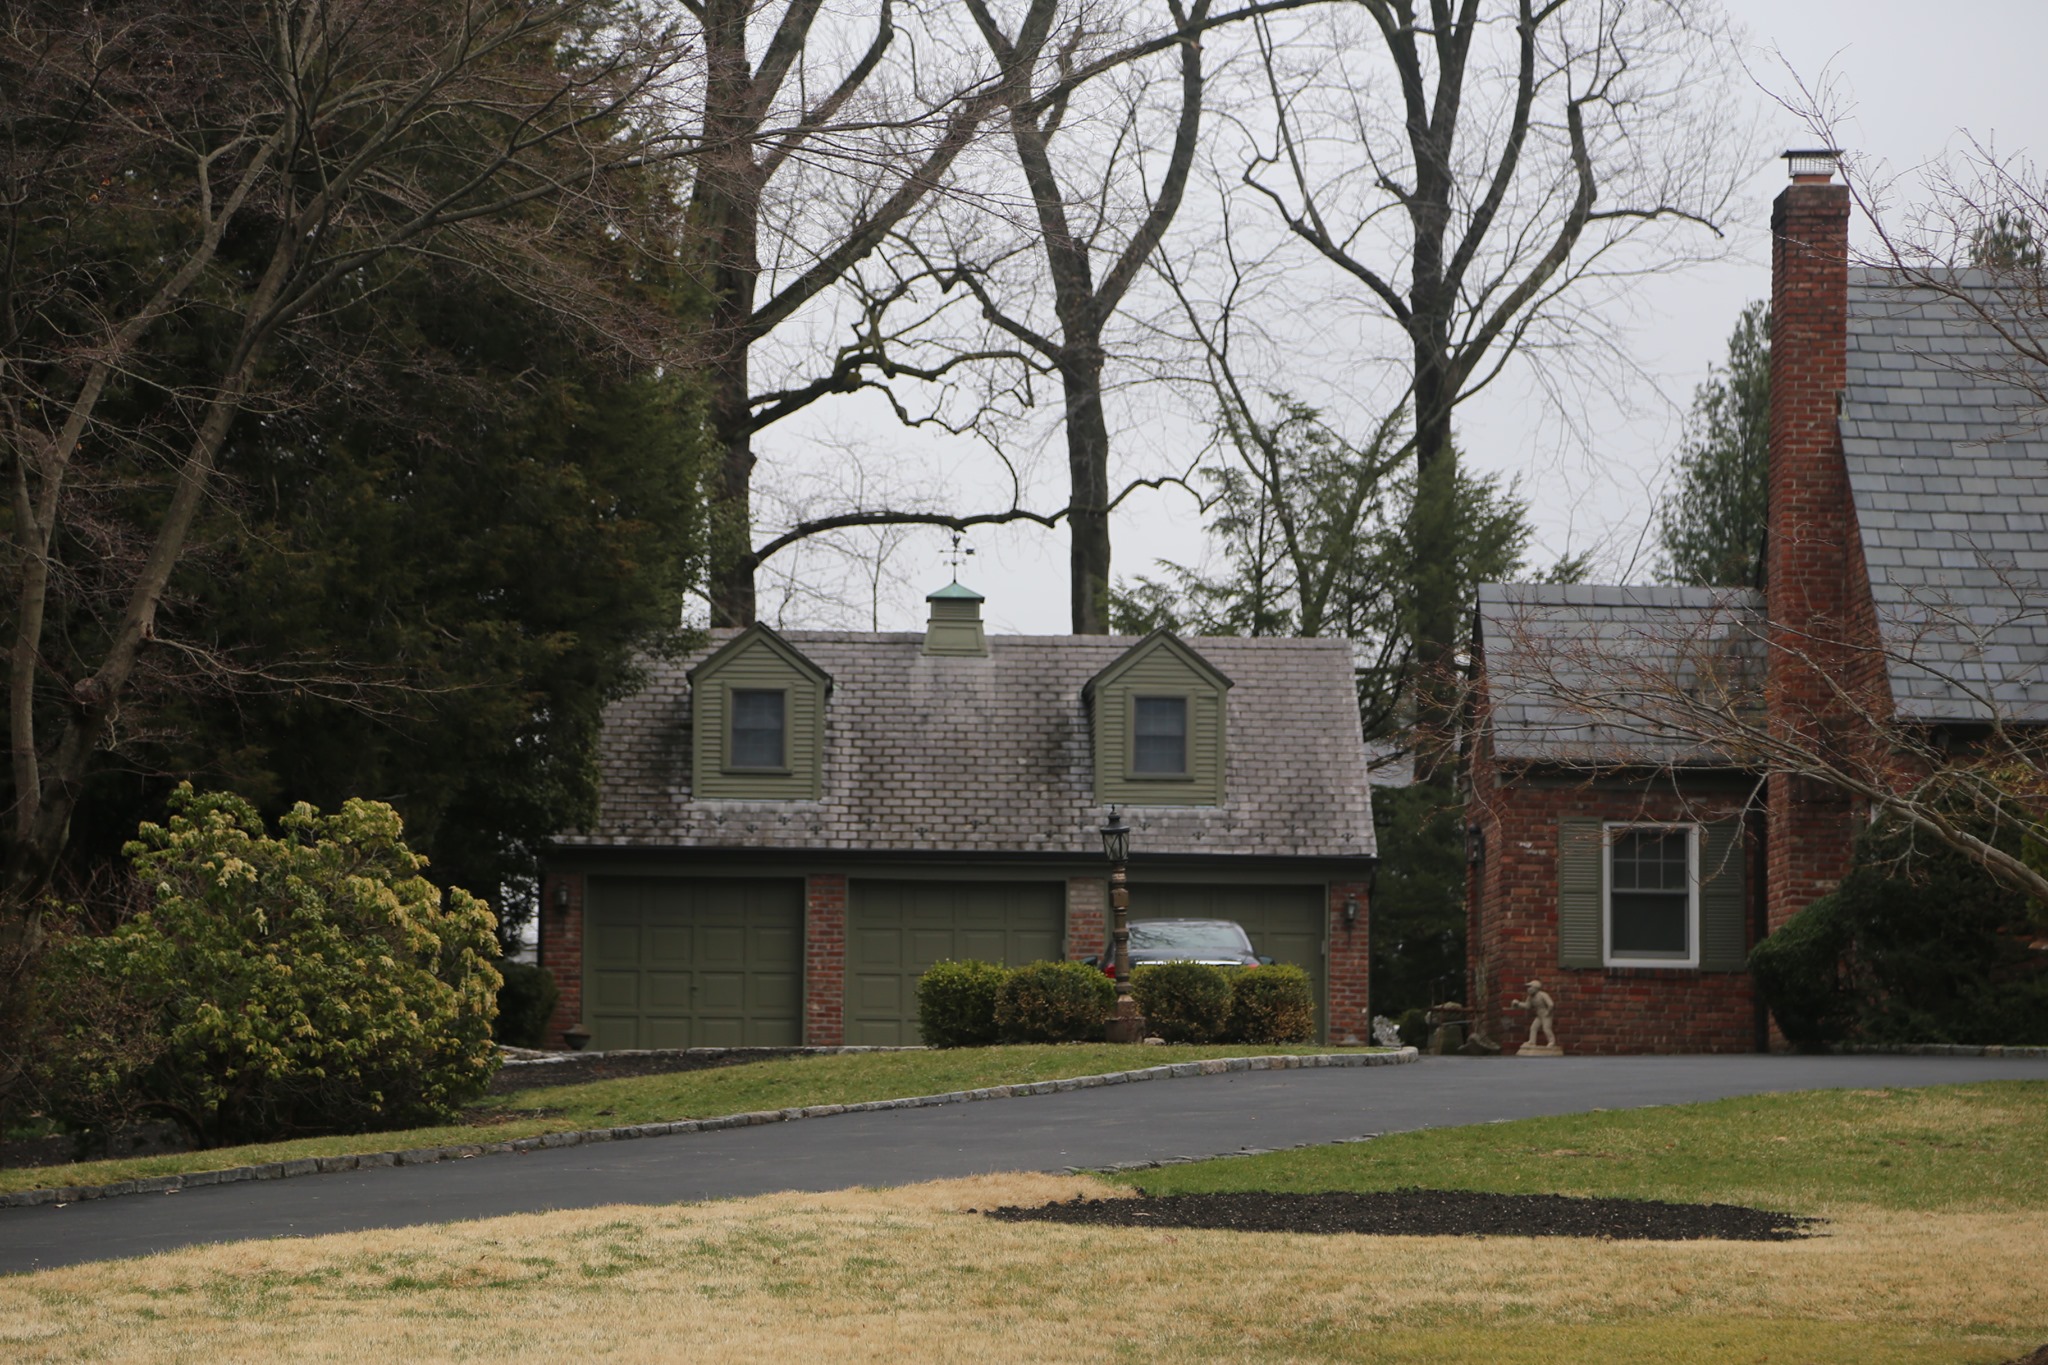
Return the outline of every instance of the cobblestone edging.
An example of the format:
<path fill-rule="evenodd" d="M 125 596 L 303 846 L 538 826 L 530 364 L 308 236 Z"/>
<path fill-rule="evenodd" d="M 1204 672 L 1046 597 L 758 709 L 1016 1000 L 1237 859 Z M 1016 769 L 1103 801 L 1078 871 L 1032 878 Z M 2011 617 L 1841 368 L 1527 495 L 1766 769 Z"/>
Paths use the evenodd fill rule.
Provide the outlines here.
<path fill-rule="evenodd" d="M 901 1046 L 851 1045 L 839 1046 L 769 1046 L 696 1047 L 676 1049 L 618 1049 L 606 1051 L 545 1051 L 501 1046 L 501 1071 L 563 1069 L 577 1069 L 611 1061 L 682 1060 L 712 1062 L 732 1060 L 769 1060 L 787 1057 L 928 1051 L 923 1045 Z"/>
<path fill-rule="evenodd" d="M 2016 1059 L 2048 1059 L 2048 1046 L 1921 1044 L 1829 1044 L 1827 1050 L 1831 1055 L 1919 1055 L 1981 1057 Z"/>
<path fill-rule="evenodd" d="M 1077 1078 L 1006 1085 L 889 1100 L 760 1111 L 704 1119 L 553 1133 L 499 1142 L 309 1158 L 117 1182 L 98 1186 L 44 1188 L 0 1194 L 0 1209 L 179 1191 L 217 1185 L 397 1166 L 415 1166 L 460 1159 L 753 1126 L 804 1119 L 1074 1091 L 1128 1083 L 1237 1072 L 1393 1065 L 1418 1061 L 1417 1049 L 1404 1048 L 1389 1052 L 1246 1057 L 1193 1061 Z"/>

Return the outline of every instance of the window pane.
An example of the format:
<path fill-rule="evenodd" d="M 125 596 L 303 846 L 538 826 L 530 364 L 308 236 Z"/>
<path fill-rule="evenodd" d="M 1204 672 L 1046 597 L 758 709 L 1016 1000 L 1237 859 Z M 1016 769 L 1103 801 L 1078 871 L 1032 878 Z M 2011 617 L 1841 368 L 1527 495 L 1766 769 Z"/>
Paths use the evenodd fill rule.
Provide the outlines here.
<path fill-rule="evenodd" d="M 1652 828 L 1619 831 L 1615 836 L 1611 857 L 1612 878 L 1609 893 L 1609 952 L 1616 956 L 1686 958 L 1690 951 L 1689 831 L 1684 829 Z"/>
<path fill-rule="evenodd" d="M 1152 774 L 1182 774 L 1186 772 L 1187 703 L 1184 698 L 1137 697 L 1135 701 L 1133 755 L 1134 772 Z"/>
<path fill-rule="evenodd" d="M 1688 856 L 1688 832 L 1684 830 L 1625 830 L 1616 836 L 1612 857 L 1615 890 L 1658 890 L 1682 892 L 1687 890 Z"/>
<path fill-rule="evenodd" d="M 785 766 L 784 717 L 785 694 L 778 690 L 736 690 L 732 694 L 732 706 L 730 766 L 742 768 L 781 768 Z"/>
<path fill-rule="evenodd" d="M 1611 897 L 1610 953 L 1618 956 L 1649 955 L 1687 957 L 1690 947 L 1687 920 L 1689 897 L 1665 893 L 1629 893 L 1617 891 Z"/>

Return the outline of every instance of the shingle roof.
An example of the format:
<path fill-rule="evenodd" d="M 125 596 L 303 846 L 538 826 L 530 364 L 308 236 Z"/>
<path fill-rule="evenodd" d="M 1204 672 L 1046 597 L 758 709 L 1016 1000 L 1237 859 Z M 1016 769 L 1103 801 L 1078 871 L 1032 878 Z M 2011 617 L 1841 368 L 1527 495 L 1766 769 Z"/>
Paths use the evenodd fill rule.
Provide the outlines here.
<path fill-rule="evenodd" d="M 688 670 L 703 654 L 653 665 L 648 686 L 607 709 L 601 752 L 600 816 L 592 829 L 559 837 L 562 844 L 1057 853 L 1099 857 L 1103 808 L 1094 801 L 1083 684 L 1138 641 L 1132 637 L 991 636 L 989 657 L 924 657 L 920 633 L 789 632 L 783 637 L 835 679 L 827 711 L 824 794 L 820 801 L 696 801 L 691 798 Z M 1348 641 L 1200 638 L 1186 642 L 1230 677 L 1225 805 L 1218 807 L 1127 807 L 1136 853 L 1360 857 L 1376 851 Z M 719 630 L 705 652 L 732 637 Z"/>
<path fill-rule="evenodd" d="M 1981 272 L 1960 272 L 1952 277 L 1983 309 L 1929 287 L 1903 288 L 1891 272 L 1859 268 L 1849 273 L 1848 376 L 1839 419 L 1843 446 L 1896 706 L 1902 715 L 1932 721 L 2007 720 L 2048 721 L 2048 445 L 2040 399 L 2048 374 L 2026 368 L 1982 311 L 2001 307 L 2001 295 Z M 2040 334 L 2038 318 L 2020 324 Z"/>
<path fill-rule="evenodd" d="M 1733 706 L 1743 712 L 1760 703 L 1763 662 L 1761 597 L 1752 590 L 1681 587 L 1491 584 L 1479 587 L 1477 618 L 1495 755 L 1505 760 L 1562 763 L 1578 766 L 1725 765 L 1727 757 L 1692 736 L 1667 723 L 1681 710 Z"/>

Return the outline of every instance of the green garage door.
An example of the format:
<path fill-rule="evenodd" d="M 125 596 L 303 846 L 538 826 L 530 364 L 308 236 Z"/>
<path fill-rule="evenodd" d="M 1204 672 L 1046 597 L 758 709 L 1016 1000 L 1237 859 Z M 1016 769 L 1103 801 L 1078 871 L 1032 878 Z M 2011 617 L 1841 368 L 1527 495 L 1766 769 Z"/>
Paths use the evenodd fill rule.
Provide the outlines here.
<path fill-rule="evenodd" d="M 593 879 L 585 911 L 585 1014 L 595 1049 L 789 1045 L 801 1044 L 802 952 L 802 882 L 793 880 L 697 881 L 666 879 Z"/>
<path fill-rule="evenodd" d="M 1131 918 L 1208 918 L 1233 920 L 1244 926 L 1258 954 L 1306 968 L 1313 984 L 1319 1020 L 1327 1020 L 1324 890 L 1319 886 L 1254 887 L 1221 885 L 1150 885 L 1135 881 L 1131 885 Z"/>
<path fill-rule="evenodd" d="M 1064 884 L 856 880 L 850 886 L 845 1024 L 848 1045 L 905 1045 L 918 1043 L 916 983 L 923 971 L 935 961 L 975 959 L 1013 965 L 1063 957 Z"/>

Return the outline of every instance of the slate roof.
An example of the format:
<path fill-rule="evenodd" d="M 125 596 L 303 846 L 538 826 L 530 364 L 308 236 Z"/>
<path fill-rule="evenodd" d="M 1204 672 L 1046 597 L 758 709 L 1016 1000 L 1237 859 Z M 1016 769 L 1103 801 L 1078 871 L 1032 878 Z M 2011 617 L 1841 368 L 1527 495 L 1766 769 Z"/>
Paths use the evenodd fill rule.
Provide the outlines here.
<path fill-rule="evenodd" d="M 1691 707 L 1730 708 L 1743 715 L 1760 706 L 1764 660 L 1761 595 L 1753 590 L 1680 587 L 1490 584 L 1479 587 L 1477 623 L 1495 755 L 1503 760 L 1558 763 L 1576 766 L 1727 765 L 1730 757 L 1680 733 L 1667 723 L 1676 711 Z"/>
<path fill-rule="evenodd" d="M 827 710 L 823 798 L 814 802 L 692 800 L 688 669 L 734 633 L 716 630 L 703 653 L 655 666 L 647 687 L 607 708 L 601 751 L 601 813 L 592 829 L 558 837 L 562 845 L 1058 853 L 1099 859 L 1103 807 L 1093 800 L 1089 724 L 1081 693 L 1088 680 L 1139 641 L 1135 637 L 991 636 L 987 658 L 925 657 L 920 633 L 788 632 L 783 637 L 834 678 Z M 1185 641 L 1236 683 L 1228 692 L 1226 804 L 1215 808 L 1126 806 L 1135 853 L 1355 857 L 1375 853 L 1365 759 L 1347 641 L 1199 638 Z"/>
<path fill-rule="evenodd" d="M 2048 374 L 2021 366 L 2012 346 L 1978 308 L 1928 287 L 1901 288 L 1891 272 L 1860 268 L 1849 273 L 1847 375 L 1839 419 L 1845 457 L 1897 709 L 1902 716 L 1941 722 L 1990 720 L 2048 721 L 2048 438 L 2039 396 L 2048 390 Z M 1989 309 L 2001 308 L 2001 294 L 1981 272 L 1958 272 L 1953 281 Z M 2035 300 L 2035 316 L 2018 324 L 2039 340 L 2042 329 Z"/>

